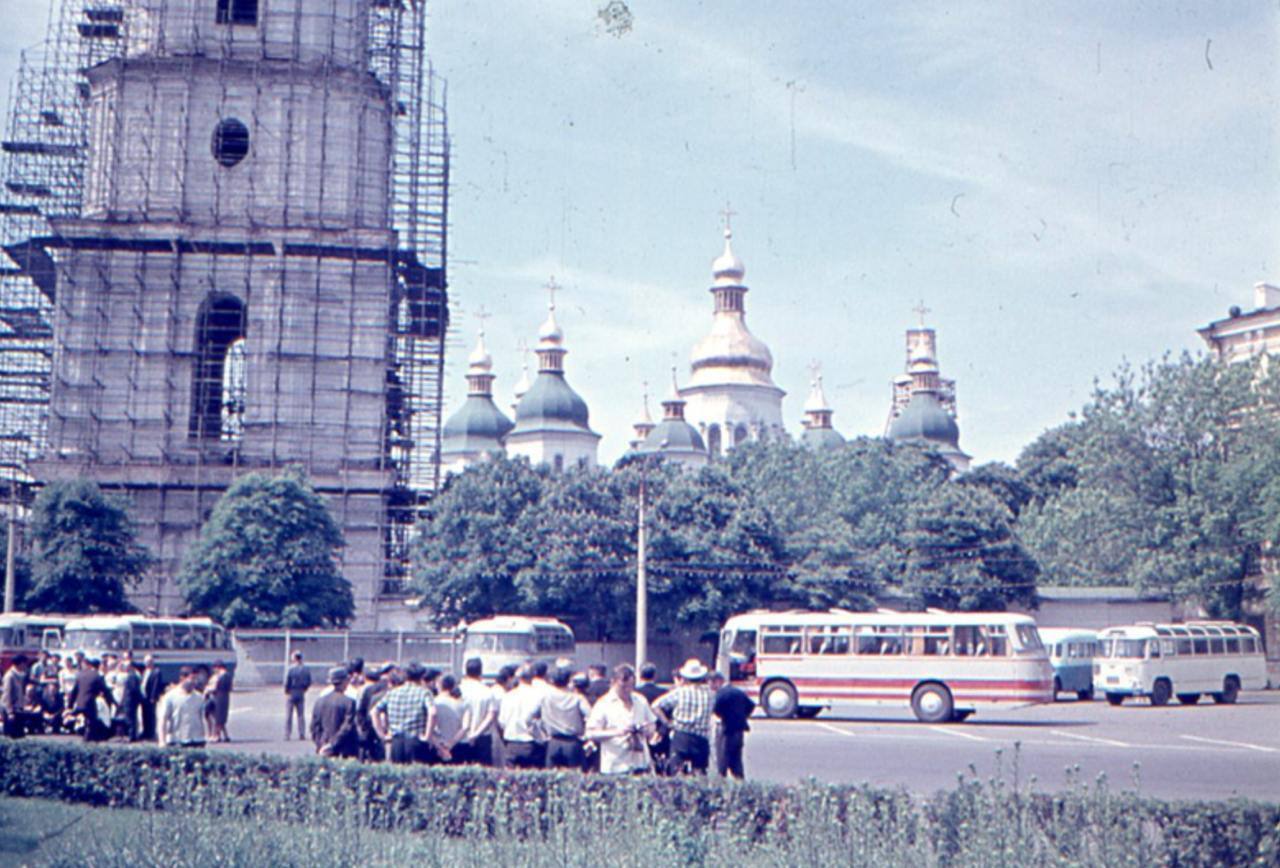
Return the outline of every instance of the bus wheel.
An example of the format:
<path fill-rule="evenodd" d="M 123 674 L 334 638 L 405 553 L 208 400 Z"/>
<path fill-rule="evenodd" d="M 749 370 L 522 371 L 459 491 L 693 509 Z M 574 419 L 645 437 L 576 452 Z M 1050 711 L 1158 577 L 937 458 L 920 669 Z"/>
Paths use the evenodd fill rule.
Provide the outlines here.
<path fill-rule="evenodd" d="M 1053 700 L 1057 702 L 1058 694 L 1062 692 L 1062 685 L 1059 677 L 1055 676 L 1053 680 Z"/>
<path fill-rule="evenodd" d="M 1188 693 L 1186 694 L 1178 694 L 1177 697 L 1178 701 L 1183 705 L 1194 705 L 1200 700 L 1200 693 Z"/>
<path fill-rule="evenodd" d="M 920 721 L 928 723 L 938 723 L 949 721 L 953 714 L 953 701 L 950 692 L 945 686 L 934 683 L 929 683 L 917 687 L 912 696 L 911 704 L 913 712 Z"/>
<path fill-rule="evenodd" d="M 1161 707 L 1167 704 L 1172 694 L 1172 688 L 1170 682 L 1166 679 L 1160 678 L 1153 685 L 1150 697 L 1151 705 L 1157 707 Z"/>
<path fill-rule="evenodd" d="M 1123 702 L 1124 698 L 1123 694 L 1107 692 L 1106 695 L 1107 702 L 1112 706 L 1120 706 Z"/>
<path fill-rule="evenodd" d="M 1077 691 L 1077 696 L 1079 701 L 1092 701 L 1094 697 L 1094 691 L 1092 685 L 1090 687 Z"/>
<path fill-rule="evenodd" d="M 795 689 L 790 683 L 783 681 L 774 681 L 766 685 L 761 695 L 761 701 L 767 716 L 771 718 L 790 718 L 795 716 L 798 705 L 798 699 Z"/>
<path fill-rule="evenodd" d="M 1234 676 L 1227 676 L 1224 680 L 1223 691 L 1220 693 L 1214 693 L 1213 698 L 1214 702 L 1220 704 L 1234 704 L 1238 698 L 1240 687 L 1238 679 Z"/>
<path fill-rule="evenodd" d="M 799 706 L 796 711 L 796 716 L 801 719 L 812 719 L 817 717 L 824 709 L 820 706 Z"/>

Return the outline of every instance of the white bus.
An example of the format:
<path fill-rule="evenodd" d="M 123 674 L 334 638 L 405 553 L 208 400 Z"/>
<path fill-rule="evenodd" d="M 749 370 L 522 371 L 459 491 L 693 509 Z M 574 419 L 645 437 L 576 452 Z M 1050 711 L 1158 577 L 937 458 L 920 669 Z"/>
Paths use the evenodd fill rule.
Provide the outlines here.
<path fill-rule="evenodd" d="M 823 710 L 872 705 L 909 707 L 919 720 L 931 723 L 962 721 L 979 708 L 1013 708 L 1053 701 L 1053 673 L 1032 617 L 1002 613 L 963 613 L 932 610 L 917 613 L 883 610 L 865 614 L 836 609 L 828 611 L 754 612 L 733 616 L 726 621 L 720 639 L 717 668 L 749 693 L 770 717 L 812 716 Z"/>
<path fill-rule="evenodd" d="M 107 653 L 119 656 L 126 651 L 132 652 L 135 665 L 141 666 L 145 655 L 152 654 L 166 681 L 174 681 L 180 668 L 185 665 L 225 663 L 230 671 L 235 671 L 235 656 L 228 631 L 207 617 L 183 618 L 155 618 L 142 615 L 97 615 L 69 620 L 66 625 L 63 644 L 63 656 L 80 651 L 90 658 L 98 658 Z"/>
<path fill-rule="evenodd" d="M 1263 689 L 1267 681 L 1263 642 L 1254 628 L 1229 622 L 1193 621 L 1181 624 L 1143 623 L 1105 629 L 1099 633 L 1100 652 L 1094 663 L 1094 687 L 1096 692 L 1104 693 L 1109 703 L 1118 706 L 1129 696 L 1149 696 L 1152 705 L 1163 706 L 1174 696 L 1183 704 L 1195 704 L 1205 692 L 1217 703 L 1234 703 L 1241 689 Z"/>
<path fill-rule="evenodd" d="M 4 672 L 18 654 L 23 654 L 34 661 L 42 650 L 57 651 L 61 643 L 62 630 L 67 620 L 65 616 L 21 613 L 0 613 L 0 673 Z"/>
<path fill-rule="evenodd" d="M 561 659 L 573 660 L 576 646 L 573 631 L 565 624 L 555 618 L 511 615 L 499 615 L 470 622 L 464 628 L 462 662 L 475 657 L 481 659 L 484 678 L 494 678 L 505 665 L 518 666 L 543 660 L 550 665 Z"/>

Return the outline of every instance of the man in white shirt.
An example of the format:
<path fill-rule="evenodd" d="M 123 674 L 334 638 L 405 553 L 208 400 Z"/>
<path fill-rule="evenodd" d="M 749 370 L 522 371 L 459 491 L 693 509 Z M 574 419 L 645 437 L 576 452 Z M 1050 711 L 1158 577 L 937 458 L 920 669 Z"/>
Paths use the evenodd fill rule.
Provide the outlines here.
<path fill-rule="evenodd" d="M 160 744 L 188 748 L 204 748 L 206 739 L 204 720 L 204 701 L 203 691 L 209 676 L 209 670 L 202 665 L 194 668 L 182 666 L 179 682 L 162 697 L 157 710 Z"/>
<path fill-rule="evenodd" d="M 586 737 L 600 743 L 600 772 L 606 774 L 635 774 L 647 772 L 651 767 L 647 744 L 654 732 L 656 719 L 645 698 L 634 691 L 635 673 L 630 665 L 621 664 L 614 669 L 612 687 L 594 706 L 587 722 Z"/>
<path fill-rule="evenodd" d="M 535 733 L 535 721 L 539 713 L 543 691 L 533 684 L 533 670 L 526 665 L 518 672 L 519 684 L 503 697 L 499 717 L 508 766 L 525 768 L 541 768 L 545 762 L 545 745 L 539 741 Z"/>
<path fill-rule="evenodd" d="M 465 676 L 459 684 L 462 695 L 462 701 L 466 707 L 468 724 L 453 752 L 455 762 L 465 764 L 493 765 L 492 736 L 500 702 L 489 687 L 481 679 L 483 666 L 480 658 L 470 658 L 464 664 Z"/>

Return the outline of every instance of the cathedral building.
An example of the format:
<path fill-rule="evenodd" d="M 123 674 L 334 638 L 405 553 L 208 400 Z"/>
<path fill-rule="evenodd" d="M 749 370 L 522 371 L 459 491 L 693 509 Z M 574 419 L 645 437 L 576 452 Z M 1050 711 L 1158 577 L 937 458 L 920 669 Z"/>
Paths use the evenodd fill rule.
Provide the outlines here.
<path fill-rule="evenodd" d="M 707 448 L 698 430 L 685 419 L 686 403 L 677 384 L 676 369 L 672 368 L 672 392 L 662 403 L 664 413 L 662 422 L 650 429 L 634 451 L 640 454 L 660 455 L 664 460 L 687 467 L 697 467 L 706 465 L 710 459 Z M 645 423 L 636 425 L 638 433 Z"/>
<path fill-rule="evenodd" d="M 949 410 L 946 400 L 947 395 L 936 359 L 936 337 L 934 331 L 923 327 L 908 331 L 908 351 L 909 397 L 904 407 L 891 417 L 886 437 L 891 441 L 912 443 L 933 447 L 947 459 L 957 472 L 965 472 L 969 467 L 972 458 L 959 448 L 959 429 L 954 416 L 954 384 L 950 387 L 951 403 Z"/>
<path fill-rule="evenodd" d="M 443 430 L 442 447 L 442 470 L 447 473 L 459 472 L 471 463 L 505 452 L 505 437 L 513 429 L 513 423 L 493 402 L 492 391 L 494 379 L 492 358 L 485 345 L 485 333 L 481 327 L 476 345 L 470 356 L 467 378 L 468 388 L 467 398 L 463 406 L 448 419 Z"/>

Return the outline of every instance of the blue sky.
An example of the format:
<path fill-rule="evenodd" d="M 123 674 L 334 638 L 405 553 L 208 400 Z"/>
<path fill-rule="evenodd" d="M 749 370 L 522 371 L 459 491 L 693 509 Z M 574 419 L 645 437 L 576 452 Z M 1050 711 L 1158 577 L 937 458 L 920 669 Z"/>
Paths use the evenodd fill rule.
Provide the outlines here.
<path fill-rule="evenodd" d="M 943 372 L 957 380 L 962 446 L 979 460 L 1007 459 L 1086 400 L 1093 381 L 1122 363 L 1200 347 L 1194 330 L 1236 304 L 1249 307 L 1255 281 L 1277 280 L 1277 7 L 1276 3 L 1068 2 L 1053 3 L 631 2 L 632 31 L 610 36 L 595 17 L 602 0 L 435 2 L 430 37 L 436 68 L 448 78 L 454 160 L 450 275 L 458 313 L 448 375 L 451 410 L 458 405 L 478 307 L 485 306 L 501 404 L 519 375 L 518 340 L 533 342 L 546 308 L 541 287 L 552 273 L 560 284 L 569 380 L 589 403 L 605 461 L 624 451 L 646 378 L 665 392 L 674 353 L 685 373 L 689 350 L 710 324 L 709 263 L 721 249 L 719 209 L 733 205 L 736 251 L 747 264 L 748 324 L 772 348 L 787 421 L 798 432 L 810 361 L 821 362 L 837 428 L 847 435 L 881 433 L 888 409 L 890 381 L 904 366 L 903 333 L 920 298 L 932 309 Z M 44 2 L 0 0 L 10 25 L 0 37 L 0 76 L 7 84 L 19 49 L 44 31 Z"/>

